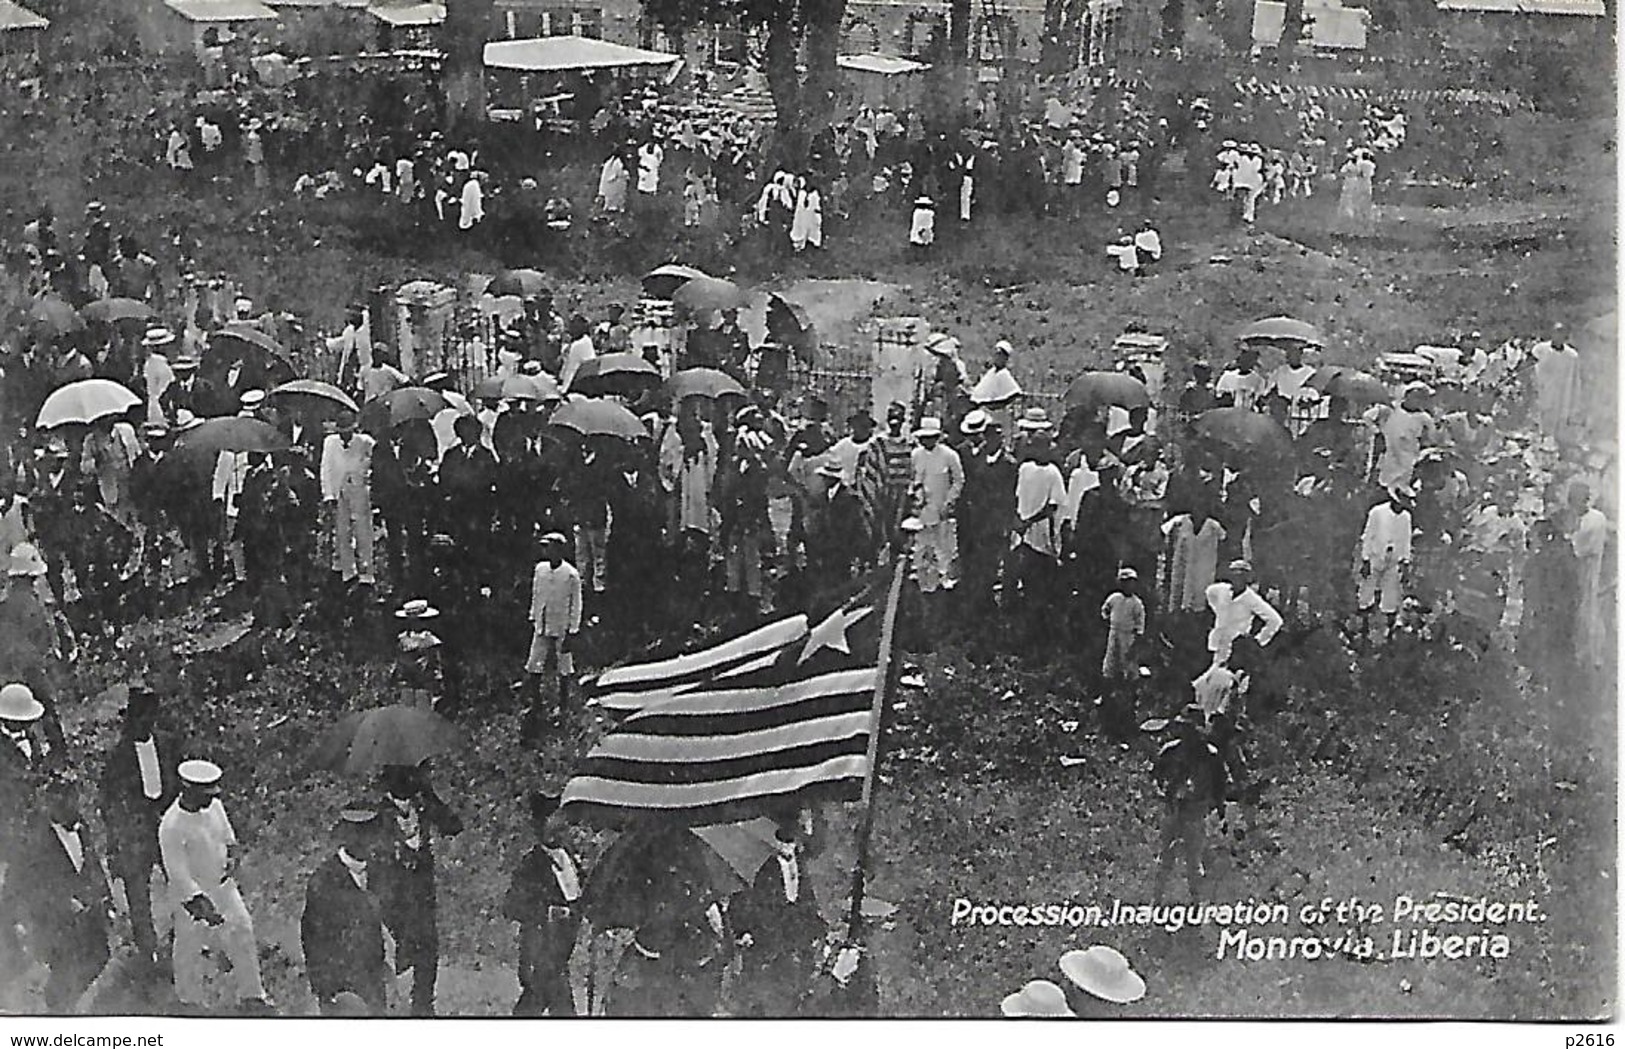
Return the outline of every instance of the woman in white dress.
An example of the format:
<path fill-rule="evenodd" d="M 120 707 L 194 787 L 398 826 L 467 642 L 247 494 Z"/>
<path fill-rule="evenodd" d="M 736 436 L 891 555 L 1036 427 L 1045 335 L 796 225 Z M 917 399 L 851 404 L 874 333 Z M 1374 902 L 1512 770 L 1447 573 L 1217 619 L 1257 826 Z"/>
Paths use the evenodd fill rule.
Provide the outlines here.
<path fill-rule="evenodd" d="M 809 247 L 822 248 L 822 197 L 816 186 L 803 177 L 799 182 L 790 234 L 792 246 L 797 253 Z"/>
<path fill-rule="evenodd" d="M 597 195 L 600 206 L 607 213 L 619 213 L 624 211 L 629 187 L 629 174 L 624 160 L 618 152 L 612 152 L 602 164 Z"/>
<path fill-rule="evenodd" d="M 1368 150 L 1356 149 L 1341 168 L 1342 184 L 1338 212 L 1340 219 L 1359 225 L 1369 224 L 1374 218 L 1374 211 L 1372 183 L 1375 172 L 1375 164 Z"/>

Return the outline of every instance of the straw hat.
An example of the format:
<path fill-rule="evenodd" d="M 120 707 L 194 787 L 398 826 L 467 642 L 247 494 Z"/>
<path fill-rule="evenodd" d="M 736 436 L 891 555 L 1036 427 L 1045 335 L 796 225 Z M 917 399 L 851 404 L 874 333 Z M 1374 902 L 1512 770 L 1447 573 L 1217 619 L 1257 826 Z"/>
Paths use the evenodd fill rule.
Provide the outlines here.
<path fill-rule="evenodd" d="M 1025 985 L 1021 990 L 1004 998 L 999 1009 L 1004 1016 L 1014 1018 L 1074 1018 L 1075 1014 L 1068 1005 L 1062 988 L 1048 980 L 1034 980 Z"/>
<path fill-rule="evenodd" d="M 437 618 L 440 614 L 439 610 L 431 606 L 426 599 L 413 599 L 408 601 L 394 613 L 395 618 L 402 620 L 429 620 Z"/>
<path fill-rule="evenodd" d="M 217 783 L 222 775 L 222 769 L 216 764 L 208 760 L 194 759 L 181 762 L 177 768 L 178 775 L 185 782 L 192 785 L 205 786 Z"/>
<path fill-rule="evenodd" d="M 915 437 L 942 437 L 943 431 L 941 419 L 937 417 L 923 417 L 914 432 Z"/>
<path fill-rule="evenodd" d="M 1127 959 L 1115 949 L 1102 945 L 1094 945 L 1084 950 L 1067 952 L 1060 960 L 1060 968 L 1072 983 L 1089 994 L 1109 1002 L 1124 1004 L 1139 1000 L 1145 994 L 1145 982 L 1138 974 L 1134 973 Z"/>
<path fill-rule="evenodd" d="M 1016 424 L 1018 430 L 1031 433 L 1049 430 L 1053 427 L 1047 411 L 1044 407 L 1034 406 L 1024 410 L 1022 415 Z"/>
<path fill-rule="evenodd" d="M 172 344 L 176 341 L 176 334 L 166 327 L 151 327 L 145 333 L 142 340 L 142 346 L 150 348 Z"/>
<path fill-rule="evenodd" d="M 44 708 L 34 696 L 32 690 L 26 685 L 18 683 L 9 683 L 0 688 L 0 720 L 19 722 L 33 722 L 43 716 Z"/>
<path fill-rule="evenodd" d="M 981 409 L 974 409 L 965 416 L 960 425 L 961 432 L 966 435 L 972 435 L 984 432 L 991 421 L 990 417 L 987 412 Z"/>

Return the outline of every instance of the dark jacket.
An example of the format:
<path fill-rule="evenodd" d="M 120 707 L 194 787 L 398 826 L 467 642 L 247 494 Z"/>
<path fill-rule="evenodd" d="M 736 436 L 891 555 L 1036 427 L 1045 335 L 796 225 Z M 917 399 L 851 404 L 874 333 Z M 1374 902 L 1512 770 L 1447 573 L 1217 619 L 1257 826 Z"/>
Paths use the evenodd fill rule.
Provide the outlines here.
<path fill-rule="evenodd" d="M 314 996 L 325 1002 L 342 992 L 351 990 L 370 1003 L 383 1001 L 385 966 L 382 919 L 373 892 L 359 888 L 336 852 L 321 863 L 308 879 L 300 929 L 306 972 Z M 368 879 L 377 878 L 376 864 L 369 864 Z"/>
<path fill-rule="evenodd" d="M 100 808 L 107 831 L 109 849 L 113 853 L 146 849 L 148 855 L 157 855 L 157 825 L 179 792 L 177 767 L 183 756 L 179 736 L 161 727 L 153 729 L 160 777 L 160 797 L 148 799 L 144 792 L 135 739 L 126 725 L 109 752 L 98 787 Z"/>

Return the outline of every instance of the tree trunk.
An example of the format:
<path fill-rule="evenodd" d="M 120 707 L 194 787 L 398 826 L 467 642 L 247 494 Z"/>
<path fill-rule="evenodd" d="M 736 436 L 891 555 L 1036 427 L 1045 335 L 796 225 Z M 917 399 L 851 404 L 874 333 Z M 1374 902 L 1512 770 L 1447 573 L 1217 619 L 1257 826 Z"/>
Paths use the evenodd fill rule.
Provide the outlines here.
<path fill-rule="evenodd" d="M 845 0 L 802 0 L 803 24 L 806 42 L 806 75 L 801 94 L 802 115 L 807 135 L 814 135 L 827 126 L 833 118 L 840 73 L 837 64 L 840 46 L 841 29 L 845 11 Z"/>
<path fill-rule="evenodd" d="M 797 66 L 798 35 L 796 19 L 787 17 L 773 19 L 768 25 L 764 53 L 764 71 L 775 106 L 777 125 L 781 134 L 787 135 L 800 127 L 802 114 L 801 87 Z"/>
<path fill-rule="evenodd" d="M 948 42 L 950 63 L 947 80 L 952 112 L 955 116 L 962 112 L 969 96 L 970 70 L 974 65 L 970 52 L 970 36 L 972 16 L 972 0 L 951 0 Z"/>
<path fill-rule="evenodd" d="M 484 120 L 483 51 L 494 10 L 493 0 L 447 0 L 443 37 L 446 53 L 443 76 L 449 123 L 454 128 Z"/>

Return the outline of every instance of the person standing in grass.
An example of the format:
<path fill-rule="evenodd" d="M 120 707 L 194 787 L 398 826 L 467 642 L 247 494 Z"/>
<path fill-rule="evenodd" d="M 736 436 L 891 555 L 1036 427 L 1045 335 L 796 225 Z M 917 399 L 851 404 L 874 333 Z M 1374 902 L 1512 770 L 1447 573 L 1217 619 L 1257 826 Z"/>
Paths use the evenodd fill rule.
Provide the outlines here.
<path fill-rule="evenodd" d="M 1118 587 L 1106 599 L 1100 612 L 1108 627 L 1102 667 L 1102 727 L 1111 738 L 1120 742 L 1126 741 L 1134 723 L 1134 689 L 1139 670 L 1137 651 L 1146 629 L 1146 613 L 1143 600 L 1138 593 L 1138 573 L 1133 567 L 1121 567 L 1117 573 Z"/>
<path fill-rule="evenodd" d="M 555 531 L 542 540 L 542 558 L 534 569 L 530 613 L 533 635 L 525 669 L 536 682 L 531 710 L 526 717 L 526 732 L 533 735 L 539 725 L 544 697 L 551 687 L 557 690 L 557 713 L 562 717 L 568 700 L 568 681 L 574 669 L 570 646 L 581 627 L 582 599 L 581 578 L 575 567 L 564 561 L 566 537 Z"/>

